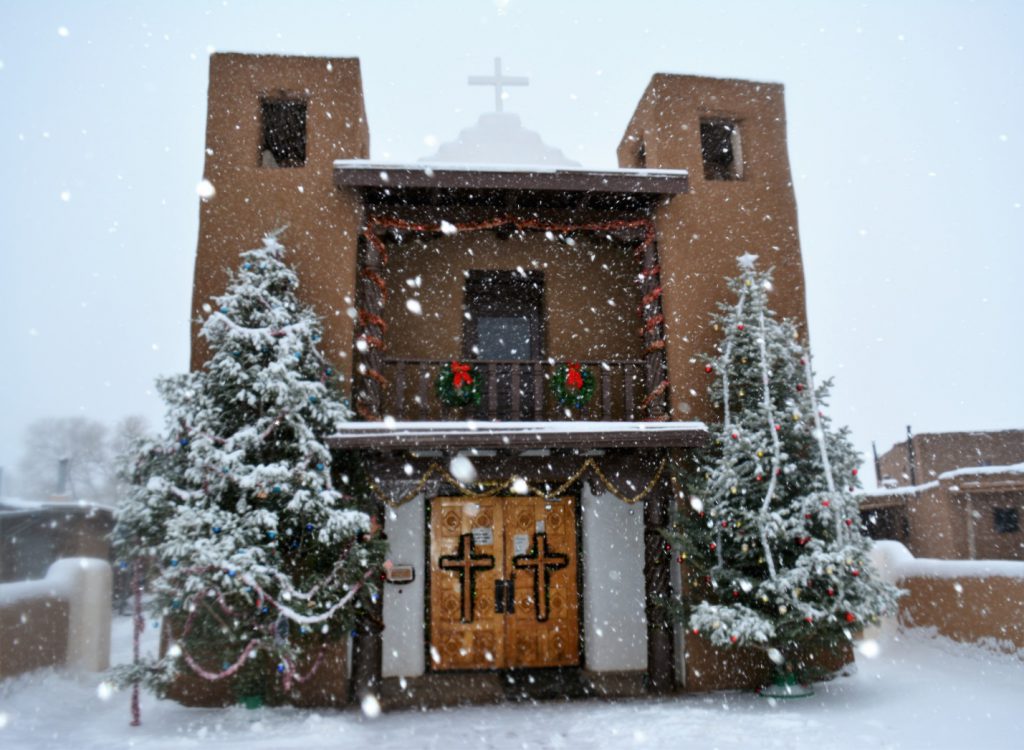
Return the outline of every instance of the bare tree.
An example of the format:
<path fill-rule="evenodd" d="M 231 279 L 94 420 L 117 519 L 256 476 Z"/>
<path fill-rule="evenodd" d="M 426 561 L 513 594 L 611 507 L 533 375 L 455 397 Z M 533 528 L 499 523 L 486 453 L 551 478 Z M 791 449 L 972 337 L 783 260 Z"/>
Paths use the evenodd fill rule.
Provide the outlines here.
<path fill-rule="evenodd" d="M 107 427 L 100 422 L 82 417 L 41 418 L 30 424 L 26 431 L 22 457 L 18 467 L 19 489 L 25 497 L 43 499 L 60 496 L 111 503 L 114 498 L 114 474 L 107 442 Z"/>

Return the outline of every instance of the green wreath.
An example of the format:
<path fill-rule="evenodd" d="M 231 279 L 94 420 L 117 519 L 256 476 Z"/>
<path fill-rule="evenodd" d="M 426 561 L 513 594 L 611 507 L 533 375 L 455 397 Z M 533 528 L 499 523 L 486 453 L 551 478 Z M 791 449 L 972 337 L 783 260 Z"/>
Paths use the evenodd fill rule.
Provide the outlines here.
<path fill-rule="evenodd" d="M 577 363 L 570 362 L 559 365 L 551 379 L 550 386 L 553 395 L 560 406 L 576 409 L 581 409 L 591 401 L 595 388 L 595 379 L 591 371 L 583 368 Z"/>
<path fill-rule="evenodd" d="M 436 381 L 436 392 L 439 399 L 443 404 L 453 407 L 460 407 L 479 404 L 482 397 L 480 386 L 480 376 L 478 368 L 474 365 L 453 361 L 442 366 Z"/>

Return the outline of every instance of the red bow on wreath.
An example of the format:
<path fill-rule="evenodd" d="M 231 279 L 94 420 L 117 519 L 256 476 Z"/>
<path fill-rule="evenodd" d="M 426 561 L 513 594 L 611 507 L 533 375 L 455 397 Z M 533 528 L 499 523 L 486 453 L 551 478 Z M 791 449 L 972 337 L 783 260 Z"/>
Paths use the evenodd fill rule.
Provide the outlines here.
<path fill-rule="evenodd" d="M 577 362 L 571 362 L 567 364 L 566 385 L 571 388 L 578 390 L 582 389 L 584 385 L 581 369 L 581 365 Z"/>
<path fill-rule="evenodd" d="M 468 364 L 452 361 L 451 366 L 451 370 L 453 377 L 453 387 L 458 389 L 465 385 L 473 385 L 473 379 L 470 373 L 470 365 Z"/>

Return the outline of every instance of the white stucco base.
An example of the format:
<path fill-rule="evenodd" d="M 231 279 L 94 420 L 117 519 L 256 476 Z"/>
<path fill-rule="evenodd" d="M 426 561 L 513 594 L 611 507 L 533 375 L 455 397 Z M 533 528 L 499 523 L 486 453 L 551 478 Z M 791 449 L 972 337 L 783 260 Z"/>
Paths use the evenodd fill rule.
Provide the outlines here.
<path fill-rule="evenodd" d="M 384 584 L 383 609 L 384 630 L 382 636 L 382 677 L 412 677 L 422 675 L 425 670 L 425 583 L 426 573 L 424 569 L 426 536 L 424 499 L 422 495 L 400 507 L 386 511 L 385 530 L 389 540 L 391 561 L 396 564 L 412 564 L 416 570 L 413 582 L 405 585 Z"/>
<path fill-rule="evenodd" d="M 582 494 L 583 615 L 586 669 L 593 671 L 641 671 L 647 669 L 647 624 L 645 612 L 644 553 L 644 525 L 642 504 L 628 505 L 609 493 L 594 495 L 585 483 Z"/>

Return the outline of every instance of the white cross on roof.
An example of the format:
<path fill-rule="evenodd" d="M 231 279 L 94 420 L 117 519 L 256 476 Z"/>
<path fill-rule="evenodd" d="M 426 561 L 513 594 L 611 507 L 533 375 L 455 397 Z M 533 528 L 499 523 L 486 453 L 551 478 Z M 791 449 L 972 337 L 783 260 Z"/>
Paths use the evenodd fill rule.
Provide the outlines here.
<path fill-rule="evenodd" d="M 495 111 L 499 113 L 503 112 L 503 103 L 504 93 L 502 90 L 503 86 L 527 86 L 530 80 L 526 77 L 518 76 L 503 76 L 501 70 L 501 57 L 496 57 L 494 61 L 494 76 L 468 76 L 468 85 L 486 85 L 495 87 Z"/>

